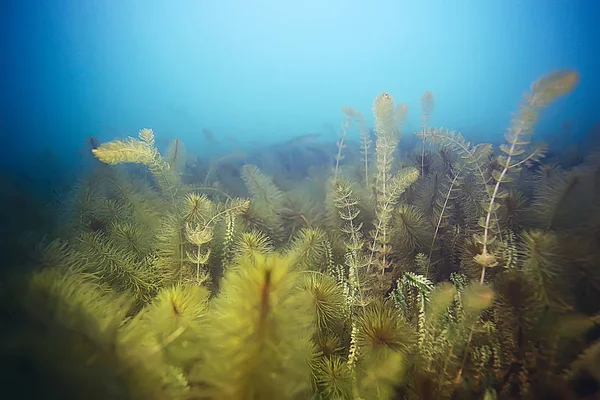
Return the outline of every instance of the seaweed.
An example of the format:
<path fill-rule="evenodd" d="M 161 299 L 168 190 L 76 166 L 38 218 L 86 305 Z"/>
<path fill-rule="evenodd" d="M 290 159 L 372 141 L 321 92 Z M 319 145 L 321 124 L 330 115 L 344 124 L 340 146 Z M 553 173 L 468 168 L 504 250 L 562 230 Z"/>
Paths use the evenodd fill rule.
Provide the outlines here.
<path fill-rule="evenodd" d="M 33 384 L 46 383 L 46 393 L 32 393 L 36 397 L 86 398 L 237 399 L 547 398 L 581 393 L 580 382 L 598 381 L 598 338 L 584 339 L 598 327 L 600 284 L 599 153 L 572 160 L 556 156 L 543 162 L 544 146 L 529 146 L 535 124 L 543 108 L 573 89 L 578 80 L 577 72 L 559 71 L 534 82 L 497 151 L 488 143 L 472 143 L 458 132 L 430 126 L 434 100 L 430 91 L 422 96 L 422 125 L 415 134 L 423 143 L 411 152 L 401 146 L 401 127 L 409 110 L 385 92 L 373 100 L 374 136 L 361 112 L 346 105 L 338 144 L 310 147 L 319 154 L 331 153 L 331 162 L 292 170 L 306 151 L 303 138 L 232 160 L 227 154 L 198 167 L 187 164 L 183 143 L 176 139 L 163 157 L 156 146 L 153 130 L 142 128 L 137 137 L 94 145 L 92 152 L 101 163 L 75 185 L 57 207 L 61 222 L 51 236 L 39 246 L 34 271 L 27 274 L 2 305 L 9 310 L 11 329 L 0 330 L 6 344 L 0 350 L 12 364 L 31 368 Z M 286 154 L 295 157 L 285 169 Z M 5 375 L 20 383 L 14 372 Z"/>

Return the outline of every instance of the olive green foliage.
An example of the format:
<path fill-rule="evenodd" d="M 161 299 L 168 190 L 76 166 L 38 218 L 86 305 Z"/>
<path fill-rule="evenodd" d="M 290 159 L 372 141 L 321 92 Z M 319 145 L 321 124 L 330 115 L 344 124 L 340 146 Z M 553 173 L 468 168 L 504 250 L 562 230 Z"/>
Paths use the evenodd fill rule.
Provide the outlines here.
<path fill-rule="evenodd" d="M 269 235 L 271 239 L 278 243 L 283 240 L 283 225 L 281 220 L 284 207 L 284 194 L 270 178 L 261 173 L 257 167 L 250 165 L 243 166 L 243 178 L 252 199 L 250 208 L 245 216 L 245 222 L 248 229 L 257 229 L 262 231 Z"/>
<path fill-rule="evenodd" d="M 530 138 L 533 133 L 533 128 L 542 109 L 559 97 L 571 91 L 577 83 L 579 76 L 576 72 L 557 72 L 540 79 L 533 83 L 531 93 L 526 95 L 519 113 L 512 122 L 509 131 L 504 135 L 507 143 L 500 146 L 503 155 L 498 156 L 497 161 L 500 168 L 492 170 L 493 182 L 487 190 L 489 197 L 489 203 L 486 210 L 486 215 L 482 219 L 480 224 L 483 229 L 483 235 L 476 235 L 476 240 L 483 245 L 482 252 L 476 257 L 476 262 L 482 266 L 481 282 L 483 282 L 486 268 L 496 266 L 496 257 L 493 253 L 488 251 L 488 247 L 494 240 L 490 232 L 492 224 L 492 215 L 497 209 L 496 199 L 501 197 L 500 187 L 503 182 L 509 182 L 511 178 L 507 174 L 539 160 L 543 155 L 544 149 L 539 147 L 529 152 L 526 146 L 530 143 Z"/>
<path fill-rule="evenodd" d="M 127 316 L 131 311 L 132 301 L 125 295 L 119 295 L 101 283 L 95 275 L 54 268 L 49 268 L 34 274 L 24 290 L 19 306 L 21 322 L 19 330 L 9 337 L 9 355 L 15 363 L 30 365 L 31 372 L 27 379 L 36 379 L 38 387 L 19 390 L 12 398 L 44 398 L 143 399 L 184 398 L 188 390 L 182 370 L 165 362 L 160 343 L 149 331 L 137 329 L 128 321 Z"/>
<path fill-rule="evenodd" d="M 229 157 L 208 165 L 203 175 L 190 178 L 182 141 L 173 141 L 164 156 L 157 149 L 153 131 L 143 128 L 137 137 L 105 143 L 92 151 L 100 163 L 61 201 L 56 236 L 42 243 L 36 270 L 11 292 L 9 329 L 0 329 L 5 345 L 0 348 L 10 365 L 26 365 L 32 372 L 31 382 L 20 386 L 16 371 L 7 372 L 6 390 L 20 389 L 13 397 L 183 399 L 453 399 L 574 398 L 577 379 L 600 379 L 598 339 L 587 344 L 584 339 L 600 322 L 600 156 L 594 152 L 577 162 L 558 159 L 543 164 L 544 147 L 530 144 L 535 124 L 544 107 L 573 89 L 579 77 L 573 72 L 556 72 L 537 81 L 525 97 L 501 146 L 470 142 L 458 132 L 432 127 L 434 95 L 426 91 L 421 100 L 422 127 L 415 134 L 420 142 L 411 155 L 402 148 L 402 125 L 409 110 L 386 92 L 374 98 L 374 139 L 360 111 L 344 106 L 340 140 L 331 148 L 332 165 L 313 167 L 303 179 L 284 173 L 272 147 L 260 160 L 261 167 L 245 161 L 234 165 Z"/>
<path fill-rule="evenodd" d="M 289 399 L 306 397 L 310 390 L 310 372 L 309 362 L 313 356 L 311 338 L 314 331 L 314 314 L 310 307 L 310 294 L 298 284 L 300 271 L 293 270 L 294 259 L 276 254 L 245 257 L 225 275 L 220 292 L 213 301 L 206 327 L 207 344 L 203 350 L 205 360 L 191 376 L 198 375 L 198 379 L 206 382 L 206 392 L 211 398 L 228 399 Z"/>

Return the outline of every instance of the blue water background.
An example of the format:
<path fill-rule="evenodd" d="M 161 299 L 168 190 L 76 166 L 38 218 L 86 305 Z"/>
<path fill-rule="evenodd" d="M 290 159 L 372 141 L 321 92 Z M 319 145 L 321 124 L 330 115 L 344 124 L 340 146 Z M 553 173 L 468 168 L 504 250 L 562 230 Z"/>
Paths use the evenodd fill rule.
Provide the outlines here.
<path fill-rule="evenodd" d="M 600 84 L 598 1 L 522 0 L 385 1 L 331 0 L 276 1 L 272 0 L 169 1 L 151 0 L 5 0 L 0 4 L 1 64 L 0 111 L 1 163 L 44 179 L 59 171 L 78 169 L 83 154 L 90 151 L 85 142 L 90 135 L 104 141 L 136 134 L 141 127 L 154 128 L 160 147 L 179 137 L 198 157 L 282 141 L 302 134 L 319 133 L 322 141 L 334 141 L 342 122 L 341 106 L 352 105 L 372 121 L 371 107 L 374 97 L 385 90 L 410 108 L 404 131 L 407 144 L 420 124 L 420 96 L 428 89 L 437 99 L 431 124 L 461 131 L 474 142 L 487 141 L 499 143 L 525 91 L 535 79 L 554 70 L 566 68 L 578 70 L 582 77 L 578 90 L 554 104 L 543 115 L 535 137 L 549 141 L 563 133 L 566 121 L 573 140 L 582 139 L 598 121 Z M 219 144 L 211 144 L 201 132 L 208 128 Z"/>

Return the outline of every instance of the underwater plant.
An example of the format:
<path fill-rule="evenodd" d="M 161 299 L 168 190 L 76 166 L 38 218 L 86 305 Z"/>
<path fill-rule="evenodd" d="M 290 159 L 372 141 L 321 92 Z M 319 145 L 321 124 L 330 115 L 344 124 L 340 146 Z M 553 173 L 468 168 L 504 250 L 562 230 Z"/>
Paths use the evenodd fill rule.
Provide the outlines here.
<path fill-rule="evenodd" d="M 142 129 L 137 137 L 95 145 L 96 168 L 80 180 L 57 210 L 61 220 L 52 238 L 40 245 L 37 268 L 2 296 L 10 330 L 0 323 L 1 354 L 13 365 L 28 369 L 35 385 L 23 385 L 16 371 L 4 373 L 6 387 L 37 398 L 244 399 L 453 399 L 576 398 L 577 393 L 596 394 L 588 386 L 600 382 L 598 337 L 594 335 L 600 324 L 600 157 L 595 152 L 575 163 L 558 157 L 542 162 L 544 147 L 530 146 L 533 129 L 543 108 L 572 90 L 579 79 L 576 72 L 560 71 L 537 80 L 524 99 L 496 155 L 492 144 L 471 142 L 458 132 L 430 126 L 435 100 L 429 91 L 421 99 L 422 125 L 415 134 L 423 143 L 410 151 L 403 149 L 401 128 L 409 109 L 384 92 L 373 101 L 374 132 L 358 110 L 344 106 L 338 143 L 309 150 L 332 156 L 329 164 L 304 166 L 305 175 L 284 168 L 283 154 L 308 154 L 304 137 L 236 159 L 225 157 L 192 168 L 183 142 L 176 139 L 162 156 L 151 129 Z"/>
<path fill-rule="evenodd" d="M 530 137 L 533 133 L 533 128 L 538 118 L 539 113 L 553 101 L 574 89 L 580 76 L 575 72 L 569 71 L 560 71 L 542 78 L 532 84 L 531 92 L 525 96 L 518 115 L 513 119 L 510 129 L 505 135 L 507 143 L 499 146 L 504 155 L 498 156 L 497 161 L 501 169 L 492 171 L 492 176 L 495 182 L 492 186 L 490 198 L 485 217 L 480 224 L 483 229 L 483 234 L 475 237 L 482 246 L 482 252 L 476 256 L 476 262 L 481 265 L 482 269 L 480 281 L 484 281 L 486 269 L 497 265 L 496 256 L 488 251 L 488 246 L 493 243 L 494 239 L 490 232 L 492 213 L 496 211 L 498 207 L 496 200 L 504 194 L 500 192 L 501 184 L 511 179 L 507 174 L 535 162 L 543 157 L 544 149 L 539 147 L 528 152 L 526 147 L 530 142 Z"/>

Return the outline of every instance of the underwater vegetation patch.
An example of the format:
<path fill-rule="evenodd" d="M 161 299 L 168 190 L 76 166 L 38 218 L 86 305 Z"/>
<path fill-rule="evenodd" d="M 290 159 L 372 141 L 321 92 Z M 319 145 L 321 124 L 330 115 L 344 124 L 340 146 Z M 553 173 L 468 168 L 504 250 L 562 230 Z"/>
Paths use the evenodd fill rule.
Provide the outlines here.
<path fill-rule="evenodd" d="M 575 163 L 544 160 L 546 146 L 532 143 L 537 120 L 547 105 L 576 88 L 578 73 L 560 70 L 535 81 L 519 106 L 500 146 L 471 142 L 457 131 L 429 126 L 436 98 L 428 91 L 421 98 L 422 127 L 414 134 L 420 141 L 411 154 L 398 150 L 408 109 L 386 92 L 375 98 L 372 109 L 375 123 L 372 134 L 359 110 L 344 106 L 342 130 L 328 165 L 311 165 L 301 179 L 287 177 L 278 157 L 246 163 L 235 157 L 189 169 L 184 144 L 176 139 L 164 155 L 158 150 L 152 129 L 142 129 L 138 136 L 96 145 L 92 151 L 99 163 L 61 202 L 54 236 L 43 243 L 36 270 L 21 277 L 3 293 L 3 311 L 8 317 L 2 325 L 3 389 L 8 398 L 277 400 L 282 399 L 536 399 L 597 398 L 600 377 L 600 157 L 595 152 Z M 324 149 L 298 141 L 282 149 L 317 154 Z"/>

